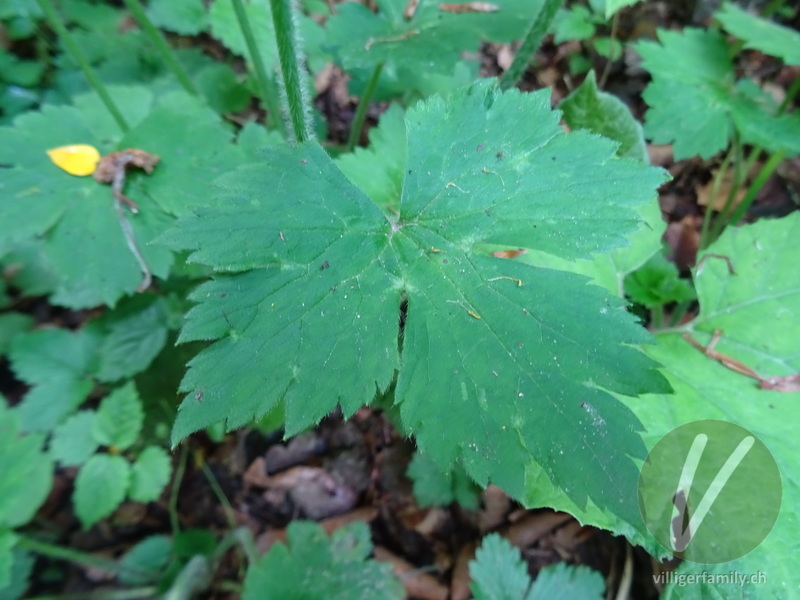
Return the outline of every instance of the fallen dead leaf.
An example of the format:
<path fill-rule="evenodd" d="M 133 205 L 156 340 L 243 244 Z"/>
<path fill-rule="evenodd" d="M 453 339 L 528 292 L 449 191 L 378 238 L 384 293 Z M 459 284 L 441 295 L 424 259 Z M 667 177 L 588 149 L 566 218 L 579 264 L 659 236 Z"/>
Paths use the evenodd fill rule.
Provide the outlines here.
<path fill-rule="evenodd" d="M 718 187 L 716 195 L 712 196 L 716 175 L 716 171 L 710 181 L 697 189 L 697 201 L 699 205 L 709 207 L 718 212 L 723 210 L 733 187 L 734 181 L 733 172 L 728 170 L 723 177 Z M 733 199 L 731 208 L 734 208 L 740 204 L 747 192 L 747 187 L 740 187 Z"/>
<path fill-rule="evenodd" d="M 423 600 L 448 600 L 448 589 L 435 578 L 429 574 L 420 572 L 418 568 L 381 546 L 375 546 L 374 551 L 375 559 L 392 565 L 395 573 L 401 580 L 409 596 Z"/>
<path fill-rule="evenodd" d="M 450 600 L 468 600 L 471 596 L 470 584 L 471 578 L 469 572 L 469 563 L 474 559 L 478 544 L 475 541 L 462 546 L 456 558 L 451 580 L 450 593 Z"/>
<path fill-rule="evenodd" d="M 800 392 L 800 374 L 793 374 L 795 375 L 766 377 L 760 380 L 759 385 L 762 389 L 787 393 Z"/>
<path fill-rule="evenodd" d="M 472 12 L 476 12 L 485 13 L 498 11 L 501 7 L 487 2 L 469 2 L 462 4 L 439 4 L 440 9 L 454 14 L 458 14 Z"/>
<path fill-rule="evenodd" d="M 409 1 L 405 8 L 403 12 L 404 18 L 409 21 L 414 15 L 416 11 L 419 4 L 420 0 L 409 0 Z"/>

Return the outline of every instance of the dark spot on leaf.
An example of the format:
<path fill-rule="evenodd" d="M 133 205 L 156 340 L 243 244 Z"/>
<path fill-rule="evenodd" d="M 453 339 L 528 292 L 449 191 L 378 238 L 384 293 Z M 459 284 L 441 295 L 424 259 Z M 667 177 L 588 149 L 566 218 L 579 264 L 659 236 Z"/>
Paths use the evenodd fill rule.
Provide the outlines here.
<path fill-rule="evenodd" d="M 202 389 L 198 389 L 195 394 L 195 399 L 197 402 L 201 402 L 203 397 L 203 391 Z"/>
<path fill-rule="evenodd" d="M 502 151 L 498 151 L 500 152 L 497 152 L 496 157 L 498 160 L 502 160 L 504 156 L 504 154 Z"/>
<path fill-rule="evenodd" d="M 556 156 L 552 156 L 551 159 L 552 161 L 556 161 L 557 160 Z"/>
<path fill-rule="evenodd" d="M 321 272 L 322 271 L 328 269 L 330 266 L 329 262 L 326 259 L 320 266 L 319 268 Z"/>
<path fill-rule="evenodd" d="M 445 264 L 449 263 L 448 262 L 448 260 L 446 259 L 442 259 L 442 262 Z"/>
<path fill-rule="evenodd" d="M 223 292 L 219 294 L 220 297 L 224 297 L 228 295 L 227 294 L 226 292 Z"/>
<path fill-rule="evenodd" d="M 407 296 L 405 291 L 403 291 L 400 300 L 398 329 L 398 352 L 402 355 L 404 339 L 404 330 L 407 316 L 408 304 Z"/>
<path fill-rule="evenodd" d="M 301 165 L 305 165 L 307 164 L 307 160 L 304 159 L 300 161 Z"/>
<path fill-rule="evenodd" d="M 484 146 L 483 144 L 479 144 L 476 151 L 480 152 L 483 148 Z"/>

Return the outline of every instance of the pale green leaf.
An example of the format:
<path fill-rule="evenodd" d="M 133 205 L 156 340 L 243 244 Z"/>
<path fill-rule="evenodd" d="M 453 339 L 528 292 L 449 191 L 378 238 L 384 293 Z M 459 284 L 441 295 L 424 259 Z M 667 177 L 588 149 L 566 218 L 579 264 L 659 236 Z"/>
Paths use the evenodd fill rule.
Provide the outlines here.
<path fill-rule="evenodd" d="M 639 42 L 636 47 L 643 59 L 643 66 L 652 74 L 653 80 L 642 95 L 650 107 L 645 116 L 645 134 L 657 144 L 673 143 L 675 158 L 680 159 L 696 155 L 707 158 L 726 148 L 735 128 L 740 134 L 744 142 L 762 145 L 774 151 L 785 149 L 792 153 L 800 153 L 800 116 L 792 114 L 778 116 L 774 108 L 766 105 L 766 94 L 761 93 L 756 97 L 750 88 L 754 85 L 741 82 L 735 85 L 733 68 L 725 38 L 718 31 L 687 28 L 680 32 L 659 30 L 659 43 L 649 41 Z"/>
<path fill-rule="evenodd" d="M 23 597 L 28 589 L 31 577 L 36 560 L 34 556 L 28 551 L 15 547 L 6 556 L 11 560 L 9 579 L 4 583 L 2 573 L 0 573 L 0 600 L 17 600 Z M 9 532 L 0 532 L 0 539 L 8 537 L 12 538 L 17 537 Z M 4 554 L 0 551 L 0 562 L 2 564 Z M 0 540 L 0 548 L 5 543 Z M 0 563 L 0 571 L 4 568 Z"/>
<path fill-rule="evenodd" d="M 37 434 L 22 435 L 19 416 L 6 407 L 5 400 L 0 396 L 0 528 L 7 527 L 11 528 L 23 525 L 32 518 L 49 493 L 52 484 L 53 470 L 52 460 L 43 452 L 44 436 Z"/>
<path fill-rule="evenodd" d="M 405 122 L 402 107 L 394 103 L 381 117 L 378 126 L 370 131 L 370 148 L 356 148 L 353 153 L 341 155 L 335 162 L 351 182 L 359 188 L 378 205 L 395 210 L 399 208 L 403 177 L 402 166 L 405 160 L 406 144 Z"/>
<path fill-rule="evenodd" d="M 742 559 L 719 565 L 682 564 L 679 574 L 728 574 L 732 571 L 744 574 L 765 573 L 765 581 L 743 585 L 724 579 L 714 582 L 707 579 L 694 585 L 680 586 L 676 579 L 665 591 L 664 598 L 788 598 L 787 591 L 800 588 L 800 575 L 785 558 L 800 552 L 800 478 L 797 466 L 800 442 L 795 430 L 800 414 L 795 394 L 760 389 L 757 381 L 735 372 L 697 350 L 675 333 L 658 336 L 658 345 L 648 348 L 648 353 L 661 362 L 676 394 L 668 397 L 658 395 L 626 400 L 647 427 L 646 440 L 650 447 L 667 433 L 682 424 L 703 419 L 721 419 L 749 429 L 765 443 L 777 462 L 782 477 L 783 497 L 780 515 L 771 533 L 761 545 Z M 797 344 L 797 327 L 800 317 L 800 275 L 792 258 L 800 230 L 800 215 L 796 214 L 777 221 L 767 220 L 739 228 L 731 228 L 706 252 L 730 257 L 737 274 L 730 273 L 726 261 L 709 256 L 695 277 L 701 315 L 686 328 L 702 343 L 708 343 L 712 330 L 721 329 L 722 335 L 714 349 L 743 363 L 763 377 L 789 375 L 800 373 L 800 355 Z"/>
<path fill-rule="evenodd" d="M 95 415 L 94 411 L 79 411 L 53 430 L 53 435 L 50 442 L 50 455 L 62 465 L 67 466 L 79 466 L 85 463 L 98 449 L 98 443 L 91 434 Z"/>
<path fill-rule="evenodd" d="M 147 14 L 156 26 L 185 35 L 196 35 L 205 30 L 208 24 L 208 20 L 203 0 L 151 0 L 148 4 Z"/>
<path fill-rule="evenodd" d="M 130 464 L 120 455 L 96 454 L 83 465 L 76 478 L 73 499 L 76 514 L 86 529 L 101 519 L 111 514 L 121 503 L 125 497 L 128 488 L 130 477 Z"/>
<path fill-rule="evenodd" d="M 800 65 L 800 32 L 785 27 L 744 10 L 731 2 L 727 2 L 714 15 L 728 32 L 745 41 L 745 47 L 755 49 L 769 55 L 779 57 L 788 65 Z"/>
<path fill-rule="evenodd" d="M 10 531 L 4 528 L 0 528 L 0 599 L 6 588 L 11 585 L 12 575 L 12 570 L 14 562 L 13 550 L 17 540 L 17 536 Z"/>
<path fill-rule="evenodd" d="M 569 40 L 589 40 L 594 34 L 598 20 L 587 7 L 580 5 L 575 5 L 568 9 L 559 9 L 551 25 L 551 29 L 554 33 L 554 43 L 559 44 Z"/>
<path fill-rule="evenodd" d="M 378 12 L 373 12 L 360 3 L 344 2 L 326 23 L 327 41 L 340 63 L 346 70 L 359 69 L 372 69 L 380 63 L 398 63 L 408 70 L 449 72 L 460 59 L 462 50 L 476 51 L 480 40 L 507 42 L 520 39 L 542 4 L 541 0 L 492 0 L 499 10 L 491 12 L 467 12 L 456 14 L 440 9 L 438 2 L 420 2 L 410 20 L 403 16 L 408 0 L 377 0 Z"/>
<path fill-rule="evenodd" d="M 169 456 L 162 448 L 154 446 L 147 446 L 140 454 L 132 466 L 129 496 L 131 500 L 142 502 L 148 502 L 157 500 L 170 478 L 171 472 L 171 461 Z"/>
<path fill-rule="evenodd" d="M 605 584 L 603 576 L 598 572 L 585 566 L 573 566 L 560 562 L 545 568 L 540 571 L 526 600 L 603 600 L 605 596 Z"/>
<path fill-rule="evenodd" d="M 620 100 L 614 96 L 598 89 L 594 71 L 590 71 L 583 83 L 569 94 L 559 105 L 564 114 L 564 119 L 571 129 L 587 129 L 619 142 L 618 155 L 635 159 L 645 163 L 649 161 L 641 125 L 633 117 L 628 107 Z"/>
<path fill-rule="evenodd" d="M 9 312 L 0 315 L 0 356 L 7 353 L 14 338 L 20 334 L 32 328 L 36 320 L 31 316 L 23 313 L 13 312 Z"/>
<path fill-rule="evenodd" d="M 470 586 L 475 600 L 524 600 L 531 583 L 527 568 L 518 549 L 514 548 L 508 541 L 496 534 L 492 534 L 485 537 L 476 553 L 475 559 L 469 563 L 469 571 L 472 582 Z"/>
<path fill-rule="evenodd" d="M 211 34 L 230 50 L 234 53 L 245 57 L 252 65 L 252 58 L 238 23 L 232 0 L 215 0 L 209 10 L 209 16 Z M 269 3 L 255 0 L 244 0 L 245 12 L 262 59 L 264 65 L 270 70 L 277 62 L 277 48 L 272 17 Z"/>
<path fill-rule="evenodd" d="M 115 390 L 105 398 L 101 402 L 92 425 L 92 435 L 98 443 L 108 446 L 113 446 L 121 450 L 125 450 L 137 441 L 142 427 L 144 416 L 141 402 L 133 382 L 128 382 L 122 387 Z"/>
<path fill-rule="evenodd" d="M 631 6 L 638 3 L 641 0 L 605 0 L 605 15 L 606 19 L 610 19 L 614 14 L 624 7 Z"/>
<path fill-rule="evenodd" d="M 313 145 L 275 149 L 265 163 L 242 168 L 219 181 L 226 195 L 164 238 L 173 246 L 192 249 L 191 260 L 213 266 L 220 274 L 197 290 L 182 340 L 219 340 L 193 360 L 181 389 L 189 394 L 181 406 L 172 440 L 222 420 L 237 428 L 283 404 L 288 436 L 311 425 L 338 405 L 349 416 L 397 378 L 395 398 L 405 427 L 443 470 L 458 462 L 481 486 L 493 481 L 518 498 L 525 490 L 524 466 L 534 459 L 583 508 L 588 499 L 635 524 L 641 519 L 634 500 L 637 471 L 629 456 L 643 456 L 635 418 L 603 389 L 634 395 L 648 389 L 666 389 L 662 379 L 635 346 L 650 339 L 613 295 L 570 273 L 533 267 L 491 255 L 487 247 L 532 248 L 573 260 L 621 246 L 640 220 L 633 208 L 652 199 L 664 172 L 615 156 L 615 143 L 584 132 L 563 133 L 549 105 L 549 93 L 500 93 L 491 82 L 481 82 L 445 101 L 435 98 L 411 108 L 406 115 L 407 138 L 399 214 L 384 212 L 343 176 L 322 150 Z M 407 312 L 402 333 L 397 325 L 406 300 Z"/>
<path fill-rule="evenodd" d="M 674 143 L 674 152 L 677 160 L 698 154 L 702 157 L 710 157 L 726 147 L 732 133 L 732 127 L 726 108 L 733 90 L 734 74 L 725 39 L 718 31 L 687 28 L 680 32 L 658 31 L 659 43 L 651 41 L 638 42 L 635 47 L 643 57 L 643 65 L 654 77 L 642 95 L 650 107 L 645 116 L 645 133 L 657 144 Z"/>
<path fill-rule="evenodd" d="M 249 568 L 245 579 L 243 600 L 389 600 L 406 598 L 402 583 L 391 574 L 391 568 L 388 564 L 366 559 L 371 544 L 358 543 L 359 552 L 335 552 L 336 542 L 329 539 L 319 524 L 294 520 L 288 527 L 288 546 L 281 543 L 275 544 L 267 554 Z M 365 523 L 358 521 L 336 532 L 339 543 L 347 536 L 351 536 L 356 540 L 368 540 L 370 531 Z"/>
<path fill-rule="evenodd" d="M 10 357 L 12 368 L 19 378 L 33 386 L 17 408 L 21 417 L 24 431 L 48 431 L 60 423 L 75 408 L 83 402 L 93 387 L 91 379 L 97 368 L 97 352 L 100 340 L 97 330 L 89 327 L 77 332 L 60 329 L 40 330 L 18 336 L 13 342 Z"/>
<path fill-rule="evenodd" d="M 120 580 L 123 584 L 134 586 L 157 582 L 165 571 L 172 557 L 172 541 L 165 535 L 152 535 L 132 547 L 120 560 L 120 566 L 125 569 L 120 575 Z"/>
<path fill-rule="evenodd" d="M 462 467 L 458 466 L 448 471 L 443 470 L 425 454 L 417 452 L 413 457 L 406 474 L 413 482 L 414 497 L 421 507 L 442 506 L 455 502 L 468 509 L 477 509 L 481 491 L 464 471 Z"/>

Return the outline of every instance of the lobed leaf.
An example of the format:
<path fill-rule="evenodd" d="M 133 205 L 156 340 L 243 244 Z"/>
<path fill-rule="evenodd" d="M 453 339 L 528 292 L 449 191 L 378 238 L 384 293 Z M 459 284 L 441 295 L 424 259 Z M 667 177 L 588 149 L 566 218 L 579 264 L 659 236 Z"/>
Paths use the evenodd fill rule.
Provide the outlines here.
<path fill-rule="evenodd" d="M 755 49 L 767 54 L 781 58 L 787 65 L 800 65 L 800 34 L 796 31 L 750 13 L 730 2 L 726 2 L 714 15 L 716 19 L 720 21 L 726 30 L 746 42 L 745 47 Z"/>
<path fill-rule="evenodd" d="M 584 132 L 564 134 L 549 107 L 549 93 L 499 93 L 490 82 L 481 82 L 446 101 L 435 98 L 408 110 L 399 214 L 384 212 L 343 176 L 321 149 L 313 145 L 274 149 L 263 163 L 242 168 L 218 181 L 225 195 L 163 238 L 171 247 L 191 249 L 190 259 L 212 266 L 219 275 L 198 289 L 180 340 L 218 340 L 194 359 L 180 389 L 187 393 L 173 430 L 173 441 L 220 420 L 236 428 L 283 405 L 288 436 L 310 426 L 339 404 L 348 416 L 397 379 L 395 398 L 405 427 L 443 471 L 458 461 L 481 486 L 493 481 L 519 499 L 525 490 L 524 466 L 534 461 L 582 507 L 590 497 L 600 506 L 635 523 L 640 519 L 633 503 L 637 473 L 630 456 L 643 455 L 636 419 L 604 390 L 633 394 L 666 387 L 653 365 L 634 346 L 649 340 L 617 298 L 570 273 L 533 267 L 489 255 L 491 245 L 542 250 L 570 260 L 625 244 L 624 233 L 634 230 L 640 218 L 632 208 L 651 199 L 664 173 L 614 156 L 615 144 Z"/>
<path fill-rule="evenodd" d="M 776 115 L 776 108 L 765 93 L 754 94 L 747 84 L 735 84 L 733 67 L 725 38 L 718 31 L 687 28 L 680 32 L 658 30 L 659 43 L 648 41 L 639 42 L 636 47 L 643 59 L 643 65 L 654 77 L 642 96 L 650 107 L 645 116 L 645 132 L 656 144 L 673 143 L 676 160 L 696 155 L 707 159 L 726 147 L 735 129 L 740 133 L 744 142 L 762 145 L 773 151 L 784 149 L 792 153 L 800 153 L 800 115 Z"/>
<path fill-rule="evenodd" d="M 587 129 L 619 142 L 620 146 L 617 151 L 618 156 L 631 158 L 645 163 L 649 161 L 641 125 L 633 117 L 628 107 L 616 97 L 598 89 L 594 71 L 590 71 L 583 83 L 569 94 L 559 105 L 564 114 L 564 119 L 571 129 Z"/>
<path fill-rule="evenodd" d="M 527 567 L 519 551 L 506 540 L 497 534 L 492 534 L 485 537 L 475 555 L 475 559 L 469 563 L 469 569 L 471 580 L 470 588 L 476 600 L 527 600 L 531 581 L 527 571 Z"/>
<path fill-rule="evenodd" d="M 288 546 L 281 543 L 275 544 L 266 555 L 248 569 L 244 584 L 243 600 L 387 600 L 405 598 L 403 586 L 391 573 L 391 566 L 366 559 L 371 547 L 368 526 L 362 522 L 356 522 L 341 529 L 334 534 L 334 541 L 328 538 L 320 525 L 311 522 L 295 521 L 290 524 L 287 531 Z M 356 543 L 359 552 L 335 552 L 335 546 L 347 537 L 362 541 Z"/>

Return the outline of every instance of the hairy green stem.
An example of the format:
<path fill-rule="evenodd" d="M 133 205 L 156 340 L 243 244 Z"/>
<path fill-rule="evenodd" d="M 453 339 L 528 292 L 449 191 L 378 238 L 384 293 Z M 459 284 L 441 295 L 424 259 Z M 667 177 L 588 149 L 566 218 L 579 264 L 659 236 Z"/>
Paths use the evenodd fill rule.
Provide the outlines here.
<path fill-rule="evenodd" d="M 785 97 L 778 110 L 778 115 L 783 114 L 789 105 L 794 99 L 800 91 L 800 77 L 796 77 L 787 92 Z"/>
<path fill-rule="evenodd" d="M 534 54 L 539 47 L 551 24 L 557 11 L 563 5 L 563 0 L 544 0 L 544 3 L 532 23 L 510 67 L 502 76 L 499 81 L 499 89 L 506 90 L 514 87 L 523 76 Z"/>
<path fill-rule="evenodd" d="M 232 3 L 239 27 L 246 44 L 252 67 L 259 98 L 263 101 L 267 112 L 267 122 L 268 126 L 281 129 L 285 137 L 288 133 L 283 125 L 283 119 L 281 115 L 281 108 L 279 98 L 279 92 L 272 78 L 268 73 L 247 16 L 242 0 L 233 0 Z"/>
<path fill-rule="evenodd" d="M 119 562 L 98 557 L 92 554 L 46 542 L 25 536 L 20 534 L 17 541 L 17 546 L 44 556 L 90 567 L 101 569 L 108 572 L 117 574 L 122 573 L 129 573 L 143 576 L 150 575 L 145 571 L 123 565 Z"/>
<path fill-rule="evenodd" d="M 61 40 L 67 52 L 75 63 L 80 67 L 89 84 L 98 95 L 105 106 L 123 132 L 128 132 L 130 128 L 127 122 L 109 94 L 105 86 L 97 75 L 84 54 L 62 22 L 53 5 L 51 0 L 37 0 L 39 5 L 46 17 L 49 24 Z"/>
<path fill-rule="evenodd" d="M 294 140 L 301 142 L 315 139 L 310 110 L 310 95 L 307 87 L 304 69 L 304 61 L 301 49 L 302 45 L 296 19 L 294 13 L 294 0 L 269 0 L 271 8 L 281 69 L 281 83 L 282 95 L 287 111 Z"/>
<path fill-rule="evenodd" d="M 714 209 L 715 200 L 721 186 L 723 180 L 730 167 L 730 163 L 733 155 L 732 149 L 726 153 L 722 164 L 715 175 L 709 199 L 709 203 L 706 207 L 700 235 L 700 248 L 705 248 L 709 245 L 707 242 L 711 223 L 711 219 Z"/>
<path fill-rule="evenodd" d="M 720 235 L 723 228 L 728 224 L 735 224 L 739 222 L 753 203 L 756 197 L 768 179 L 774 172 L 780 164 L 787 152 L 782 150 L 771 155 L 754 179 L 744 197 L 730 216 L 724 219 L 719 219 L 712 230 L 712 239 L 716 239 Z"/>
<path fill-rule="evenodd" d="M 360 100 L 352 123 L 347 146 L 347 150 L 352 152 L 358 144 L 363 127 L 369 103 L 376 90 L 383 68 L 383 63 L 379 63 L 375 68 L 366 87 L 363 95 Z"/>
<path fill-rule="evenodd" d="M 188 74 L 178 60 L 162 34 L 153 24 L 147 15 L 139 0 L 123 0 L 127 8 L 132 14 L 144 32 L 150 39 L 157 49 L 168 68 L 171 70 L 182 87 L 189 93 L 196 96 L 199 95 L 197 90 L 189 78 Z"/>
<path fill-rule="evenodd" d="M 179 493 L 185 472 L 189 450 L 188 443 L 181 444 L 181 452 L 177 468 L 173 476 L 172 487 L 170 491 L 170 495 L 168 507 L 171 528 L 173 535 L 177 535 L 180 531 L 180 523 L 177 506 Z"/>

